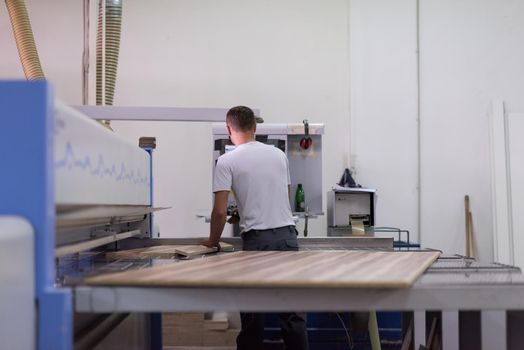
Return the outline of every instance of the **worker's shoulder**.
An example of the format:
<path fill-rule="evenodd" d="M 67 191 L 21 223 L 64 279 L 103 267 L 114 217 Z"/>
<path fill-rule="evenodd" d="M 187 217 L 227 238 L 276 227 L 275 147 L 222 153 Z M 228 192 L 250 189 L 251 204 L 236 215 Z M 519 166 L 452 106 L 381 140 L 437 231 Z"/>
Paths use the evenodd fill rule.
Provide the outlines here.
<path fill-rule="evenodd" d="M 216 166 L 227 166 L 235 161 L 234 159 L 237 158 L 233 151 L 229 152 L 219 156 L 217 160 Z"/>
<path fill-rule="evenodd" d="M 236 163 L 236 162 L 255 157 L 270 157 L 287 158 L 284 152 L 278 148 L 272 145 L 265 144 L 257 141 L 255 141 L 248 144 L 242 145 L 231 151 L 222 155 L 218 158 L 219 162 L 225 165 L 231 163 Z"/>
<path fill-rule="evenodd" d="M 285 152 L 278 148 L 272 145 L 262 144 L 263 145 L 260 149 L 260 153 L 259 151 L 258 155 L 260 158 L 272 163 L 277 164 L 284 164 L 288 162 Z"/>
<path fill-rule="evenodd" d="M 238 147 L 230 151 L 219 156 L 218 160 L 217 161 L 217 166 L 231 166 L 236 163 L 240 162 L 247 157 L 249 157 L 249 152 L 246 153 L 244 148 L 242 148 Z"/>
<path fill-rule="evenodd" d="M 257 145 L 256 146 L 261 150 L 265 152 L 274 154 L 280 156 L 285 156 L 285 154 L 282 150 L 275 146 L 270 144 L 266 144 L 261 142 L 256 142 Z"/>

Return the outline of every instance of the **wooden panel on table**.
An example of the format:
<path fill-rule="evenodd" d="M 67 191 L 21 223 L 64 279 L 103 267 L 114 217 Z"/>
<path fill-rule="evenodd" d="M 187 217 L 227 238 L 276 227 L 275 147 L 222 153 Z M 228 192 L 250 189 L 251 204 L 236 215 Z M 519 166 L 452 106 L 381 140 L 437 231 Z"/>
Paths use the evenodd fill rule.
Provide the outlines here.
<path fill-rule="evenodd" d="M 106 257 L 110 259 L 137 259 L 160 258 L 173 258 L 175 254 L 175 246 L 170 246 L 166 245 L 164 246 L 156 246 L 144 248 L 139 248 L 119 251 L 111 252 L 106 252 Z"/>
<path fill-rule="evenodd" d="M 106 257 L 113 259 L 123 258 L 134 259 L 159 258 L 173 258 L 177 254 L 191 257 L 216 252 L 217 248 L 211 248 L 201 245 L 159 245 L 145 248 L 140 248 L 106 253 Z M 224 242 L 220 242 L 220 251 L 229 252 L 234 250 L 233 245 Z"/>
<path fill-rule="evenodd" d="M 186 287 L 305 287 L 336 288 L 400 288 L 409 287 L 432 263 L 439 256 L 438 252 L 429 251 L 421 252 L 331 251 L 295 251 L 291 252 L 273 251 L 242 251 L 234 253 L 219 255 L 167 265 L 92 277 L 85 280 L 86 284 L 95 285 Z"/>
<path fill-rule="evenodd" d="M 189 257 L 202 255 L 215 252 L 218 250 L 215 247 L 211 248 L 201 245 L 179 245 L 175 247 L 174 245 L 176 254 L 183 255 Z M 221 252 L 222 251 L 233 251 L 234 249 L 232 245 L 224 242 L 219 242 Z"/>

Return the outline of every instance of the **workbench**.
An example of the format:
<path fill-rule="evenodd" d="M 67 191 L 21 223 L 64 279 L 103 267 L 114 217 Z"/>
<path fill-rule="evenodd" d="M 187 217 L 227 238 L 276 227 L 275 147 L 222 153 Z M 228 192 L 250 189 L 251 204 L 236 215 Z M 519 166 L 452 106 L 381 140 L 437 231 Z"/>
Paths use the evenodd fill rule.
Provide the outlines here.
<path fill-rule="evenodd" d="M 459 312 L 480 310 L 481 325 L 478 334 L 471 334 L 467 336 L 480 336 L 485 349 L 496 349 L 511 348 L 510 343 L 517 342 L 518 334 L 506 337 L 507 328 L 513 328 L 506 321 L 506 310 L 524 310 L 524 277 L 518 268 L 497 264 L 484 264 L 462 256 L 442 254 L 410 288 L 397 289 L 349 288 L 171 288 L 80 286 L 73 287 L 76 312 L 192 312 L 218 310 L 235 311 L 274 311 L 293 310 L 316 311 L 413 311 L 415 344 L 425 344 L 426 334 L 426 310 L 441 310 L 443 349 L 459 349 Z M 301 249 L 330 249 L 357 249 L 349 246 L 333 246 L 334 238 L 314 239 L 301 239 Z M 238 239 L 231 238 L 227 243 L 239 244 Z M 182 241 L 170 239 L 170 245 Z M 185 239 L 184 243 L 193 243 L 196 241 Z"/>

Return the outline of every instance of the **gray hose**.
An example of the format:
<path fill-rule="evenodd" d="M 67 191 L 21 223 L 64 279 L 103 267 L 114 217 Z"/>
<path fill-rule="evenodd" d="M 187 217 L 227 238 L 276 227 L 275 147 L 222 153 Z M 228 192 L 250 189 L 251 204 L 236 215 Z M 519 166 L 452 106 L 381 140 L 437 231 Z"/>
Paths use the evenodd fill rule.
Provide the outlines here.
<path fill-rule="evenodd" d="M 104 9 L 103 0 L 99 0 L 98 17 L 97 24 L 96 47 L 96 105 L 103 105 L 103 31 Z"/>
<path fill-rule="evenodd" d="M 115 89 L 119 54 L 121 32 L 122 14 L 122 0 L 106 0 L 105 27 L 105 105 L 113 105 L 113 101 Z"/>
<path fill-rule="evenodd" d="M 19 55 L 25 75 L 28 80 L 34 80 L 45 79 L 45 77 L 40 62 L 34 39 L 32 30 L 27 11 L 24 0 L 5 0 L 11 22 Z"/>
<path fill-rule="evenodd" d="M 113 104 L 114 95 L 116 83 L 121 33 L 122 11 L 122 0 L 101 0 L 99 3 L 99 8 L 98 23 L 96 45 L 96 105 L 104 104 L 109 105 Z"/>

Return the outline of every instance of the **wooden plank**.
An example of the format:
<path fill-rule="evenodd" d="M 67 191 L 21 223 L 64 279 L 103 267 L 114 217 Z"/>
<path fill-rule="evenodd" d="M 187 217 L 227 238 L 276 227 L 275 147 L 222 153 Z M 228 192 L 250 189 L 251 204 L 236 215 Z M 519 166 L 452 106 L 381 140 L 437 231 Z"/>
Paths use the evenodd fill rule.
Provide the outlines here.
<path fill-rule="evenodd" d="M 427 349 L 430 350 L 437 350 L 435 343 L 438 336 L 437 332 L 438 320 L 435 316 L 432 321 L 432 325 L 431 326 L 429 335 L 426 344 Z"/>
<path fill-rule="evenodd" d="M 216 247 L 212 247 L 212 248 L 201 245 L 186 245 L 182 246 L 175 246 L 175 253 L 180 255 L 184 255 L 185 256 L 190 257 L 212 253 L 217 252 L 218 249 Z"/>
<path fill-rule="evenodd" d="M 175 253 L 181 255 L 185 256 L 190 257 L 207 254 L 210 253 L 217 252 L 218 249 L 214 247 L 210 248 L 202 245 L 177 245 L 179 246 L 172 246 L 175 247 Z M 234 247 L 230 244 L 223 242 L 219 242 L 220 247 L 220 251 L 227 251 L 229 252 L 234 250 Z"/>
<path fill-rule="evenodd" d="M 208 314 L 198 313 L 164 313 L 162 316 L 162 322 L 163 344 L 174 346 L 214 346 L 235 345 L 236 336 L 238 335 L 240 329 L 233 329 L 229 328 L 228 314 L 224 312 L 216 312 Z"/>
<path fill-rule="evenodd" d="M 404 337 L 401 349 L 399 350 L 408 350 L 412 347 L 411 346 L 413 335 L 413 333 L 414 323 L 412 319 L 411 321 Z"/>
<path fill-rule="evenodd" d="M 211 330 L 225 330 L 229 328 L 229 324 L 228 315 L 226 312 L 214 312 L 210 313 L 206 313 L 205 315 L 204 324 L 203 322 L 204 329 Z"/>
<path fill-rule="evenodd" d="M 259 287 L 263 288 L 280 287 L 359 288 L 408 288 L 433 262 L 439 256 L 438 252 L 428 251 L 418 252 L 346 251 L 299 251 L 293 252 L 271 251 L 242 251 L 233 253 L 212 256 L 201 259 L 185 261 L 179 263 L 92 277 L 85 280 L 86 285 L 95 285 L 186 287 Z"/>
<path fill-rule="evenodd" d="M 161 258 L 167 258 L 165 259 L 173 258 L 175 254 L 174 246 L 155 246 L 153 247 L 132 249 L 112 252 L 107 252 L 106 257 L 110 259 L 138 259 Z"/>
<path fill-rule="evenodd" d="M 470 240 L 470 223 L 469 219 L 470 205 L 469 195 L 465 195 L 464 199 L 465 215 L 465 255 L 470 258 L 470 245 L 471 247 Z"/>
<path fill-rule="evenodd" d="M 189 257 L 197 256 L 216 252 L 217 248 L 211 248 L 201 245 L 159 245 L 150 247 L 133 249 L 107 253 L 106 256 L 113 259 L 122 258 L 136 259 L 157 258 L 173 258 L 177 254 Z M 220 251 L 229 252 L 234 250 L 233 245 L 224 242 L 220 242 Z"/>
<path fill-rule="evenodd" d="M 477 258 L 476 253 L 475 243 L 474 232 L 474 228 L 471 210 L 468 214 L 468 218 L 467 219 L 469 223 L 469 239 L 470 247 L 471 257 L 475 259 Z"/>
<path fill-rule="evenodd" d="M 106 252 L 105 254 L 106 258 L 111 259 L 137 259 L 141 258 L 140 256 L 140 252 L 144 251 L 145 248 L 139 248 L 135 249 L 131 249 L 118 251 L 110 252 Z"/>

